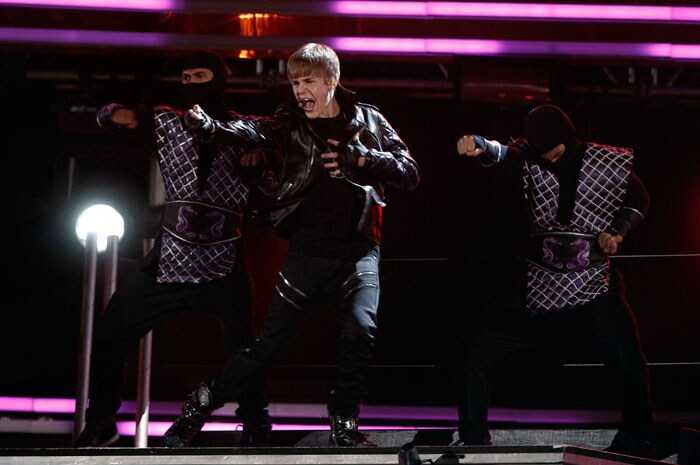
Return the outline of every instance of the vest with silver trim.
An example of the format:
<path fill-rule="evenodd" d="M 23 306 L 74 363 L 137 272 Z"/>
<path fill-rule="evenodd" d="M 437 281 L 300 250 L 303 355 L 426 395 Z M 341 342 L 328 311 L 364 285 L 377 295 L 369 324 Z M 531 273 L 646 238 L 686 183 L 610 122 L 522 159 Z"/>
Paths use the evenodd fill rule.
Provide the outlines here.
<path fill-rule="evenodd" d="M 544 313 L 578 306 L 587 302 L 608 290 L 610 275 L 609 257 L 603 253 L 597 242 L 597 236 L 610 225 L 616 212 L 621 208 L 633 160 L 632 151 L 628 149 L 587 143 L 576 192 L 573 212 L 569 223 L 563 224 L 556 220 L 559 195 L 559 183 L 554 175 L 534 163 L 526 162 L 524 169 L 525 190 L 529 205 L 531 243 L 528 265 L 527 305 L 530 313 Z"/>
<path fill-rule="evenodd" d="M 218 146 L 205 187 L 199 190 L 197 166 L 198 160 L 197 141 L 183 126 L 182 112 L 168 107 L 155 107 L 156 144 L 159 165 L 165 182 L 166 204 L 163 225 L 162 240 L 157 277 L 159 283 L 193 283 L 210 281 L 224 276 L 231 272 L 240 254 L 239 228 L 240 220 L 248 202 L 248 190 L 237 174 L 235 160 L 240 154 L 240 150 L 227 146 Z"/>

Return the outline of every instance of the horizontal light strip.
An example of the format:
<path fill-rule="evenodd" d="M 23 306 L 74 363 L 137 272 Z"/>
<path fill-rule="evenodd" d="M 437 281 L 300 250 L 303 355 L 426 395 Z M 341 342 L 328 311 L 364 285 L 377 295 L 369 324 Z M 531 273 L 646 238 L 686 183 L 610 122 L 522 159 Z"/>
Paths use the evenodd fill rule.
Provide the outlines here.
<path fill-rule="evenodd" d="M 75 423 L 71 420 L 59 420 L 53 419 L 49 421 L 42 419 L 31 420 L 23 419 L 5 419 L 0 422 L 0 433 L 65 434 L 72 434 Z M 326 424 L 299 423 L 295 424 L 286 423 L 272 423 L 272 431 L 326 431 L 331 428 Z M 360 425 L 359 430 L 436 430 L 455 429 L 447 426 L 434 426 L 380 425 Z M 208 421 L 201 430 L 212 432 L 241 431 L 242 425 L 238 422 L 226 422 Z M 172 424 L 172 421 L 149 421 L 147 431 L 150 437 L 161 437 Z M 117 421 L 117 428 L 121 436 L 135 436 L 137 424 L 133 421 Z"/>
<path fill-rule="evenodd" d="M 420 17 L 455 17 L 470 18 L 556 20 L 613 21 L 672 22 L 693 22 L 700 21 L 700 7 L 659 6 L 580 4 L 507 3 L 465 2 L 422 2 L 370 1 L 333 1 L 332 11 L 338 14 L 361 16 Z"/>
<path fill-rule="evenodd" d="M 17 1 L 7 0 L 0 0 L 0 5 L 27 7 L 51 7 L 71 9 L 92 9 L 115 10 L 148 11 L 164 11 L 181 10 L 183 6 L 183 1 L 179 0 L 23 0 Z"/>
<path fill-rule="evenodd" d="M 363 415 L 365 419 L 379 420 L 426 421 L 454 421 L 456 417 L 456 410 L 452 407 L 365 405 L 363 409 Z M 70 398 L 0 397 L 0 412 L 16 412 L 46 414 L 75 414 L 75 400 Z M 321 420 L 327 415 L 327 408 L 326 404 L 302 403 L 273 403 L 268 406 L 269 414 L 275 418 L 290 418 L 301 419 L 305 418 Z M 179 414 L 181 409 L 181 402 L 170 402 L 156 401 L 149 404 L 149 411 L 151 415 L 166 415 L 175 416 Z M 236 416 L 237 403 L 231 402 L 213 413 L 214 417 L 228 416 L 232 417 Z M 135 415 L 137 408 L 136 402 L 127 400 L 123 402 L 119 412 L 124 415 Z"/>
<path fill-rule="evenodd" d="M 700 7 L 656 5 L 557 4 L 535 3 L 436 2 L 355 0 L 318 1 L 314 2 L 289 0 L 252 0 L 232 2 L 225 0 L 36 0 L 0 0 L 0 5 L 24 7 L 50 7 L 109 10 L 199 12 L 231 14 L 257 12 L 261 13 L 292 14 L 309 16 L 332 15 L 362 17 L 413 17 L 420 18 L 433 17 L 532 20 L 571 21 L 663 22 L 700 22 Z"/>
<path fill-rule="evenodd" d="M 365 429 L 417 429 L 417 426 L 405 426 L 409 422 L 416 424 L 427 421 L 457 422 L 457 407 L 441 406 L 410 406 L 364 405 L 362 411 L 363 420 L 381 421 L 383 425 L 366 425 Z M 619 412 L 600 410 L 576 410 L 491 408 L 489 412 L 489 421 L 498 422 L 525 422 L 574 424 L 618 422 Z M 274 423 L 273 430 L 320 430 L 327 429 L 326 425 L 315 422 L 303 423 L 298 422 L 305 417 L 323 421 L 327 413 L 325 404 L 292 404 L 274 403 L 269 406 L 269 411 L 272 418 L 294 418 L 297 423 Z M 0 397 L 0 412 L 19 412 L 43 414 L 75 414 L 75 399 L 62 398 Z M 224 421 L 216 416 L 227 415 L 234 416 L 237 403 L 231 403 L 214 412 L 214 418 L 205 425 L 205 430 L 234 430 L 239 423 Z M 180 403 L 172 402 L 153 402 L 149 409 L 151 415 L 170 415 L 175 416 L 180 413 Z M 127 401 L 121 406 L 120 415 L 134 414 L 136 407 L 135 402 Z M 119 430 L 123 433 L 133 434 L 134 424 L 125 420 Z M 150 425 L 157 423 L 164 425 L 163 433 L 171 423 L 150 421 L 148 433 L 152 432 Z M 404 425 L 390 425 L 394 421 Z M 437 425 L 429 429 L 439 429 Z"/>
<path fill-rule="evenodd" d="M 330 429 L 330 425 L 308 424 L 302 424 L 272 423 L 272 431 L 321 431 Z M 432 429 L 449 429 L 446 427 L 433 427 L 427 428 L 422 426 L 388 425 L 362 425 L 358 427 L 361 430 L 409 430 Z M 202 431 L 240 431 L 243 424 L 234 422 L 219 422 L 209 421 L 203 426 Z M 150 421 L 148 425 L 148 432 L 149 436 L 162 436 L 172 424 L 172 422 L 154 421 Z M 136 429 L 136 422 L 120 421 L 117 424 L 120 434 L 126 436 L 134 436 Z"/>
<path fill-rule="evenodd" d="M 668 60 L 700 60 L 700 44 L 584 42 L 481 40 L 430 38 L 327 37 L 323 38 L 297 37 L 245 37 L 190 35 L 138 32 L 26 28 L 0 28 L 0 43 L 56 44 L 86 46 L 114 46 L 160 48 L 198 48 L 203 47 L 228 50 L 237 49 L 292 51 L 307 42 L 324 42 L 340 52 L 379 54 L 467 55 L 499 56 L 531 56 L 546 57 L 569 56 L 587 57 L 646 58 Z"/>
<path fill-rule="evenodd" d="M 182 40 L 181 36 L 174 34 L 168 34 L 144 32 L 109 31 L 58 29 L 29 28 L 0 28 L 0 42 L 73 45 L 119 46 L 134 47 L 156 47 L 175 46 Z"/>
<path fill-rule="evenodd" d="M 345 52 L 425 54 L 484 55 L 566 56 L 586 56 L 623 58 L 636 57 L 679 60 L 700 60 L 700 44 L 644 43 L 578 42 L 550 41 L 522 41 L 488 40 L 421 38 L 380 38 L 358 37 L 337 37 L 328 39 L 328 44 L 334 48 Z"/>

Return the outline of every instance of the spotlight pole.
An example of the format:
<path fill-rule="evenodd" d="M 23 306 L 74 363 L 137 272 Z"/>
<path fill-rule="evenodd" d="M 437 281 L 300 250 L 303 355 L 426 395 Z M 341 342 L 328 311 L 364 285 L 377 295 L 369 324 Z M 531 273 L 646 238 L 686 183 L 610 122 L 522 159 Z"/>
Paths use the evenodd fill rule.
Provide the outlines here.
<path fill-rule="evenodd" d="M 87 405 L 90 367 L 90 358 L 92 342 L 92 333 L 94 318 L 94 309 L 97 261 L 97 232 L 88 232 L 85 241 L 85 253 L 83 275 L 82 310 L 81 311 L 80 342 L 78 358 L 77 388 L 74 423 L 73 442 L 77 439 L 85 425 L 85 413 Z"/>
<path fill-rule="evenodd" d="M 85 414 L 89 395 L 89 381 L 93 334 L 96 291 L 97 257 L 97 232 L 92 231 L 87 234 L 85 242 L 85 252 L 80 337 L 80 347 L 78 369 L 76 404 L 74 423 L 73 442 L 75 442 L 85 426 L 86 422 Z M 118 235 L 109 235 L 107 241 L 105 260 L 103 302 L 100 312 L 104 312 L 109 300 L 116 289 L 118 256 Z"/>
<path fill-rule="evenodd" d="M 107 244 L 105 254 L 105 265 L 104 275 L 105 279 L 103 297 L 102 313 L 105 311 L 108 303 L 115 291 L 117 286 L 118 247 L 119 237 L 115 235 L 111 235 L 107 237 Z"/>
<path fill-rule="evenodd" d="M 144 448 L 148 446 L 148 424 L 150 412 L 150 396 L 152 356 L 152 340 L 153 332 L 152 330 L 143 336 L 139 342 L 137 393 L 137 409 L 136 416 L 135 447 L 140 448 Z M 143 256 L 148 255 L 154 244 L 154 238 L 145 238 L 143 241 Z"/>

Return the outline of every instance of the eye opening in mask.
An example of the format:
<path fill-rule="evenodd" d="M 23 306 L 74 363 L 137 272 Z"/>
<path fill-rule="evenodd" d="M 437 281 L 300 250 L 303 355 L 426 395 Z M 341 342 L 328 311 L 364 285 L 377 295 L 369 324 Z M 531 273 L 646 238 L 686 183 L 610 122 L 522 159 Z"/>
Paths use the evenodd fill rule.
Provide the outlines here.
<path fill-rule="evenodd" d="M 202 67 L 197 68 L 183 69 L 181 77 L 181 81 L 183 85 L 192 84 L 205 83 L 211 81 L 214 77 L 214 72 L 210 69 Z"/>
<path fill-rule="evenodd" d="M 547 161 L 551 163 L 555 163 L 562 158 L 564 154 L 566 149 L 564 144 L 557 144 L 549 150 L 541 153 L 536 156 Z"/>

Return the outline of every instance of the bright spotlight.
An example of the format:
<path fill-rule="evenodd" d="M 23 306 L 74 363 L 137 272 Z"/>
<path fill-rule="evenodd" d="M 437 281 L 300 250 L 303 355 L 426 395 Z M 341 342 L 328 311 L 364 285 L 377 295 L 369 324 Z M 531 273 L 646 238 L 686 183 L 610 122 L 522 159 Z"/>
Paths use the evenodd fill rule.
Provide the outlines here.
<path fill-rule="evenodd" d="M 108 205 L 98 204 L 85 209 L 79 216 L 76 222 L 76 234 L 81 243 L 85 246 L 86 239 L 89 232 L 97 232 L 97 248 L 98 252 L 105 251 L 107 246 L 107 238 L 110 236 L 117 236 L 120 240 L 124 233 L 124 219 L 114 208 Z"/>

